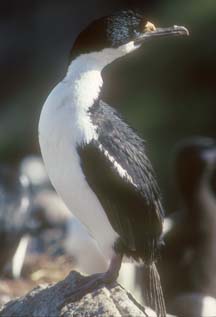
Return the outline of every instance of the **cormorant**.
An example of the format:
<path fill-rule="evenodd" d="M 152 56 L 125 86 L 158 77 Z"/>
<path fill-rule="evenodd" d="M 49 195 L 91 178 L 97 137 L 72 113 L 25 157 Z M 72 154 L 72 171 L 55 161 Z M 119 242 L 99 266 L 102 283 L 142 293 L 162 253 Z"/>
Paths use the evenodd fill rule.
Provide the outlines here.
<path fill-rule="evenodd" d="M 51 182 L 66 204 L 87 228 L 96 241 L 102 253 L 107 264 L 107 272 L 96 276 L 90 285 L 86 285 L 85 290 L 99 281 L 104 282 L 111 282 L 117 278 L 123 257 L 131 257 L 137 261 L 141 260 L 145 263 L 148 277 L 146 281 L 147 303 L 156 310 L 158 316 L 166 316 L 159 276 L 155 264 L 161 244 L 161 236 L 164 213 L 161 204 L 159 191 L 152 166 L 146 154 L 145 142 L 123 119 L 116 109 L 101 100 L 100 94 L 103 83 L 101 72 L 107 65 L 120 58 L 135 51 L 150 39 L 165 36 L 188 35 L 188 30 L 181 26 L 175 26 L 168 28 L 157 28 L 139 13 L 131 10 L 125 10 L 95 21 L 84 30 L 77 38 L 71 52 L 71 59 L 66 77 L 55 87 L 46 100 L 40 117 L 39 128 L 39 136 L 41 151 Z"/>

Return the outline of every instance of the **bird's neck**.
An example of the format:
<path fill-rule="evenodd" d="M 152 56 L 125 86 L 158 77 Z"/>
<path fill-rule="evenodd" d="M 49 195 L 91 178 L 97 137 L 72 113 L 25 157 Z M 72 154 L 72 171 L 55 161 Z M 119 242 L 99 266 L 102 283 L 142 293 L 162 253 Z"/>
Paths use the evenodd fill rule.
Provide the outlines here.
<path fill-rule="evenodd" d="M 87 110 L 94 104 L 94 100 L 98 98 L 100 92 L 103 84 L 101 73 L 103 69 L 114 61 L 122 57 L 138 48 L 138 46 L 134 46 L 133 41 L 128 43 L 117 48 L 106 48 L 100 51 L 97 51 L 80 55 L 74 59 L 73 59 L 68 68 L 68 71 L 64 81 L 68 83 L 73 95 L 72 97 L 75 102 L 77 107 Z"/>
<path fill-rule="evenodd" d="M 90 58 L 85 55 L 83 55 L 72 61 L 68 68 L 67 74 L 64 80 L 71 94 L 71 98 L 73 101 L 73 107 L 82 111 L 87 111 L 94 103 L 98 99 L 103 83 L 101 72 L 103 68 L 101 64 L 97 62 L 94 58 Z"/>
<path fill-rule="evenodd" d="M 94 105 L 96 100 L 98 99 L 103 82 L 101 74 L 101 67 L 92 59 L 87 59 L 85 55 L 73 60 L 69 66 L 68 71 L 64 79 L 52 90 L 45 103 L 40 117 L 39 128 L 41 144 L 44 139 L 49 140 L 49 135 L 55 134 L 55 139 L 60 139 L 62 135 L 68 135 L 75 140 L 74 143 L 89 142 L 95 137 L 95 129 L 91 122 L 89 114 L 89 109 Z"/>

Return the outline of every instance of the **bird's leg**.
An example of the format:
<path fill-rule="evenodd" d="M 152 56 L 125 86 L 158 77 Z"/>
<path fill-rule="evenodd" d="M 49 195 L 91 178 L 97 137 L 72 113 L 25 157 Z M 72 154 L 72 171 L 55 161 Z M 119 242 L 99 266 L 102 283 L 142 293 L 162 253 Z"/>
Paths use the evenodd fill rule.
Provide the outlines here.
<path fill-rule="evenodd" d="M 107 272 L 94 274 L 88 277 L 86 277 L 84 283 L 78 288 L 77 288 L 72 296 L 77 300 L 81 298 L 94 289 L 101 285 L 105 284 L 109 284 L 114 282 L 117 280 L 121 266 L 122 260 L 122 255 L 120 254 L 115 254 L 112 258 L 108 269 Z"/>
<path fill-rule="evenodd" d="M 122 262 L 122 254 L 115 254 L 112 258 L 110 262 L 110 265 L 107 271 L 108 272 L 103 273 L 104 277 L 104 283 L 111 283 L 117 280 L 121 266 Z"/>

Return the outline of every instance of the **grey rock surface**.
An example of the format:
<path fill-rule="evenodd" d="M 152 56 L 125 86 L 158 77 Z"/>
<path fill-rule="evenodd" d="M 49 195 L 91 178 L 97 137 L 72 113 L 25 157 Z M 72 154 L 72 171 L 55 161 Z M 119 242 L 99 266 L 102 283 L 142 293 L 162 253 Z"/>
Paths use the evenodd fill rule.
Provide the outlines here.
<path fill-rule="evenodd" d="M 154 312 L 148 308 L 143 307 L 133 298 L 134 297 L 118 284 L 114 283 L 109 285 L 94 284 L 87 294 L 82 291 L 82 287 L 90 283 L 92 284 L 93 276 L 85 277 L 74 271 L 73 270 L 63 281 L 49 285 L 41 285 L 33 289 L 31 292 L 24 296 L 9 302 L 0 309 L 0 317 L 10 317 L 14 316 L 19 317 L 67 317 L 71 316 L 88 317 L 92 316 L 97 317 L 113 316 L 118 317 L 122 316 L 141 317 L 152 317 L 156 316 Z"/>

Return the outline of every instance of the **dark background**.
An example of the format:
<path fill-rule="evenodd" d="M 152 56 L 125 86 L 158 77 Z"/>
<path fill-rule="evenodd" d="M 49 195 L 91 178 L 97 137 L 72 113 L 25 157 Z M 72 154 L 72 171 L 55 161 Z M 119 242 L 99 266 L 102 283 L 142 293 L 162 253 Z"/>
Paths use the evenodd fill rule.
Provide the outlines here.
<path fill-rule="evenodd" d="M 141 6 L 149 20 L 159 26 L 184 25 L 190 30 L 191 34 L 190 38 L 180 38 L 160 39 L 149 42 L 140 50 L 105 69 L 103 76 L 107 84 L 105 94 L 106 101 L 116 105 L 128 120 L 148 142 L 148 151 L 157 173 L 164 200 L 164 204 L 169 213 L 177 207 L 177 203 L 172 164 L 173 160 L 173 149 L 176 143 L 185 137 L 201 135 L 216 137 L 215 117 L 216 55 L 216 2 L 212 0 L 186 0 L 178 1 L 172 0 L 154 1 L 155 6 L 146 7 L 146 1 L 123 1 L 81 0 L 77 1 L 55 0 L 22 0 L 1 2 L 0 9 L 0 161 L 16 163 L 24 156 L 31 153 L 39 153 L 37 130 L 40 111 L 45 100 L 50 91 L 63 77 L 67 69 L 68 55 L 76 35 L 82 28 L 95 18 L 111 12 L 115 9 L 125 7 L 132 4 Z"/>

